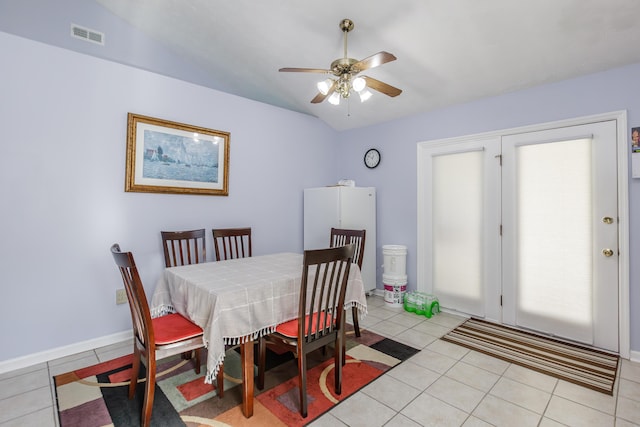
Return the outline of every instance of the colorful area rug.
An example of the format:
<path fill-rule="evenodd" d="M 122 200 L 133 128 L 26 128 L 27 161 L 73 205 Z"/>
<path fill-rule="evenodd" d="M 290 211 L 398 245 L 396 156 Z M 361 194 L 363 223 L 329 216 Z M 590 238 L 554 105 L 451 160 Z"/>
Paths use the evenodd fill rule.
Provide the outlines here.
<path fill-rule="evenodd" d="M 541 336 L 531 333 L 476 319 L 470 319 L 441 338 L 444 340 L 458 344 L 536 371 L 608 394 L 612 395 L 619 359 L 617 355 Z"/>
<path fill-rule="evenodd" d="M 241 413 L 240 356 L 237 349 L 228 349 L 225 360 L 225 392 L 223 398 L 217 397 L 215 386 L 204 383 L 205 366 L 198 377 L 195 373 L 192 362 L 178 357 L 161 361 L 158 365 L 155 397 L 151 426 L 186 426 L 190 427 L 219 426 L 301 426 L 310 422 L 393 367 L 419 351 L 363 329 L 360 339 L 351 334 L 347 335 L 347 362 L 343 369 L 342 395 L 334 395 L 333 349 L 328 349 L 324 355 L 320 349 L 308 356 L 309 368 L 307 372 L 308 417 L 300 417 L 297 370 L 297 362 L 291 353 L 268 349 L 264 391 L 256 389 L 254 403 L 254 416 L 248 419 Z M 139 426 L 143 395 L 143 385 L 139 383 L 134 400 L 128 400 L 128 379 L 130 375 L 131 355 L 54 377 L 60 427 Z"/>

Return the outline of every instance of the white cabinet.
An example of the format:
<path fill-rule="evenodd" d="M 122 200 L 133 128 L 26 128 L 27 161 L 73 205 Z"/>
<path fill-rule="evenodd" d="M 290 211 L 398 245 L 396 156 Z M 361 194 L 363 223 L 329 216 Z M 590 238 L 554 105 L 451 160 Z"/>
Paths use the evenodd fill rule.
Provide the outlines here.
<path fill-rule="evenodd" d="M 304 189 L 304 249 L 314 249 L 330 247 L 330 231 L 332 227 L 348 229 L 366 229 L 366 235 L 364 255 L 362 269 L 362 275 L 365 291 L 370 291 L 376 288 L 376 193 L 374 187 L 353 187 L 336 186 L 330 187 Z"/>

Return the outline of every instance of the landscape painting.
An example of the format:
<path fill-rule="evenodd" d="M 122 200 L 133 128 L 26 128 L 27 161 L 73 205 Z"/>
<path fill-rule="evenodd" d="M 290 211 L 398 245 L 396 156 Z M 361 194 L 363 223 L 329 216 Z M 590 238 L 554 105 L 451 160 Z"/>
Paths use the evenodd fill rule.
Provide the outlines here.
<path fill-rule="evenodd" d="M 226 132 L 128 113 L 127 158 L 125 192 L 148 192 L 215 195 L 228 195 L 229 142 L 230 134 Z"/>

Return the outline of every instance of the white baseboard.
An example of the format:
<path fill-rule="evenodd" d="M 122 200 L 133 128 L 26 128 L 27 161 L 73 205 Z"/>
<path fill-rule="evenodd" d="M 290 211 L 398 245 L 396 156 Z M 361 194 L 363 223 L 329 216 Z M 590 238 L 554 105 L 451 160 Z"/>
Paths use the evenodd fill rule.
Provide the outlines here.
<path fill-rule="evenodd" d="M 101 347 L 125 341 L 132 338 L 132 330 L 129 330 L 93 339 L 32 354 L 4 361 L 0 361 L 0 374 L 28 367 L 63 357 L 68 356 Z"/>
<path fill-rule="evenodd" d="M 629 360 L 633 362 L 640 362 L 640 351 L 630 351 L 630 356 Z"/>
<path fill-rule="evenodd" d="M 370 289 L 369 294 L 377 296 L 384 297 L 384 291 L 385 290 L 376 288 L 376 289 L 371 290 Z"/>

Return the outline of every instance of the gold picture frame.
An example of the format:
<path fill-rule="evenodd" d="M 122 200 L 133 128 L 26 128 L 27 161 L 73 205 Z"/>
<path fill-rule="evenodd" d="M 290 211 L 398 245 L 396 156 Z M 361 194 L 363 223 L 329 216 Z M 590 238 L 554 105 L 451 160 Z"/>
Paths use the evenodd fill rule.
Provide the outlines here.
<path fill-rule="evenodd" d="M 136 114 L 128 113 L 125 192 L 141 192 L 208 195 L 228 196 L 229 153 L 230 133 Z"/>

